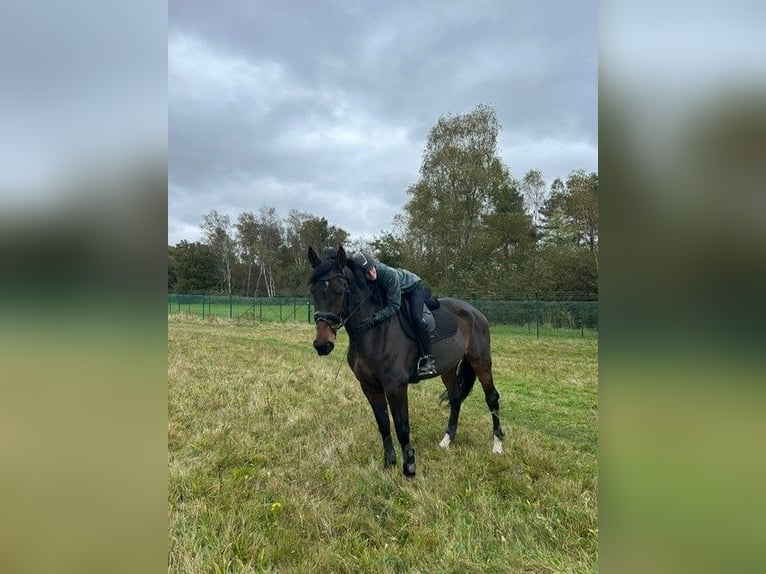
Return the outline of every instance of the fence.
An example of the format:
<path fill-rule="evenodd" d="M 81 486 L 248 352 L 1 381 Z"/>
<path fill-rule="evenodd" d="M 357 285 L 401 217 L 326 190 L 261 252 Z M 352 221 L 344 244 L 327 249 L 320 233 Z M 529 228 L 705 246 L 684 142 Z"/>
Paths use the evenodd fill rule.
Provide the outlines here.
<path fill-rule="evenodd" d="M 223 317 L 233 319 L 248 319 L 260 322 L 313 322 L 313 302 L 307 298 L 255 298 L 251 297 L 173 294 L 168 294 L 168 313 L 183 313 L 199 315 L 203 317 Z"/>
<path fill-rule="evenodd" d="M 523 326 L 540 336 L 540 329 L 577 329 L 583 337 L 586 330 L 598 330 L 598 302 L 594 296 L 589 300 L 563 300 L 557 301 L 530 299 L 493 301 L 489 300 L 474 300 L 468 301 L 480 310 L 492 324 L 499 324 Z M 182 294 L 169 293 L 168 298 L 168 313 L 185 313 L 208 317 L 218 317 L 266 322 L 313 323 L 313 302 L 310 298 L 288 297 L 263 298 Z"/>

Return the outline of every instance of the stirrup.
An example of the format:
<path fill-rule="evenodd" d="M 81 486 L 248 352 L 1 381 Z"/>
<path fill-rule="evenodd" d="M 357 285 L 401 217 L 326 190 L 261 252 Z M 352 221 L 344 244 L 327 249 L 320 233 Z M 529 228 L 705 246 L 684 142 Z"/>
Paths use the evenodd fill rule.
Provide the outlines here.
<path fill-rule="evenodd" d="M 434 358 L 430 355 L 428 355 L 420 358 L 418 362 L 418 376 L 426 376 L 438 374 L 436 370 Z"/>

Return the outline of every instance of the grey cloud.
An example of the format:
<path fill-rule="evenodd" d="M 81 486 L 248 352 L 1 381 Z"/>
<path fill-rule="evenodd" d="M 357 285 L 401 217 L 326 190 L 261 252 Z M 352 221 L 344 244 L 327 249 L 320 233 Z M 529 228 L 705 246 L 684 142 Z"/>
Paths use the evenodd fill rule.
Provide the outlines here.
<path fill-rule="evenodd" d="M 169 243 L 182 239 L 176 230 L 198 224 L 204 212 L 214 208 L 235 213 L 271 204 L 284 216 L 291 207 L 312 212 L 358 236 L 374 234 L 390 226 L 392 217 L 404 207 L 407 186 L 415 182 L 427 133 L 442 114 L 467 113 L 479 103 L 493 104 L 504 129 L 499 147 L 513 174 L 539 167 L 549 181 L 577 168 L 596 169 L 597 114 L 596 109 L 596 4 L 537 3 L 526 5 L 491 1 L 445 6 L 441 3 L 357 2 L 221 4 L 171 2 L 169 6 L 169 64 L 168 91 L 169 185 L 177 191 L 169 194 Z"/>

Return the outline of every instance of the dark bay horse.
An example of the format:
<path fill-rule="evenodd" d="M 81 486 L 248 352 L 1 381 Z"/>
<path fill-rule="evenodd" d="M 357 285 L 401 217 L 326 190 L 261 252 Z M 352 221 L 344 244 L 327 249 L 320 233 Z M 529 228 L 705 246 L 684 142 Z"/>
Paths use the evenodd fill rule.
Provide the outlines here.
<path fill-rule="evenodd" d="M 408 384 L 412 378 L 412 368 L 418 356 L 417 343 L 406 336 L 396 315 L 367 332 L 358 332 L 359 326 L 383 305 L 373 284 L 365 280 L 363 273 L 347 258 L 343 247 L 325 251 L 323 259 L 309 246 L 308 258 L 313 270 L 309 283 L 315 306 L 316 337 L 313 345 L 319 355 L 326 355 L 333 351 L 338 329 L 345 326 L 349 337 L 347 360 L 372 408 L 383 442 L 385 467 L 390 469 L 396 462 L 388 411 L 390 407 L 397 438 L 402 450 L 404 476 L 413 477 L 416 471 L 415 452 L 410 442 L 408 402 Z M 493 452 L 501 454 L 503 434 L 499 418 L 499 393 L 494 386 L 491 365 L 489 325 L 485 317 L 474 307 L 463 301 L 440 297 L 439 302 L 456 316 L 458 329 L 452 336 L 433 343 L 433 353 L 438 371 L 445 386 L 451 410 L 445 435 L 439 446 L 446 448 L 455 440 L 461 404 L 472 390 L 476 377 L 481 383 L 493 423 Z"/>

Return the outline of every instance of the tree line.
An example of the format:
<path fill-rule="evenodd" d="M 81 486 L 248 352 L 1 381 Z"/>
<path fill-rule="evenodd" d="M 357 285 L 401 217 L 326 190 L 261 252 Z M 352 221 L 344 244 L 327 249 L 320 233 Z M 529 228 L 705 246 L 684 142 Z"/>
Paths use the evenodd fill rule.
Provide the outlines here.
<path fill-rule="evenodd" d="M 593 298 L 598 292 L 598 173 L 574 169 L 566 179 L 555 178 L 548 186 L 539 170 L 530 170 L 520 179 L 514 178 L 496 150 L 500 127 L 493 107 L 481 104 L 468 114 L 443 116 L 430 131 L 420 167 L 418 180 L 407 189 L 408 200 L 390 228 L 366 243 L 349 244 L 349 234 L 321 217 L 293 209 L 282 219 L 271 206 L 240 214 L 235 222 L 214 210 L 205 215 L 201 224 L 204 240 L 192 243 L 184 241 L 169 247 L 168 290 L 181 293 L 215 293 L 250 296 L 305 295 L 308 264 L 305 254 L 309 245 L 320 249 L 344 244 L 347 249 L 369 248 L 385 264 L 409 268 L 425 279 L 436 294 L 467 298 L 501 299 L 526 297 L 568 299 Z"/>

